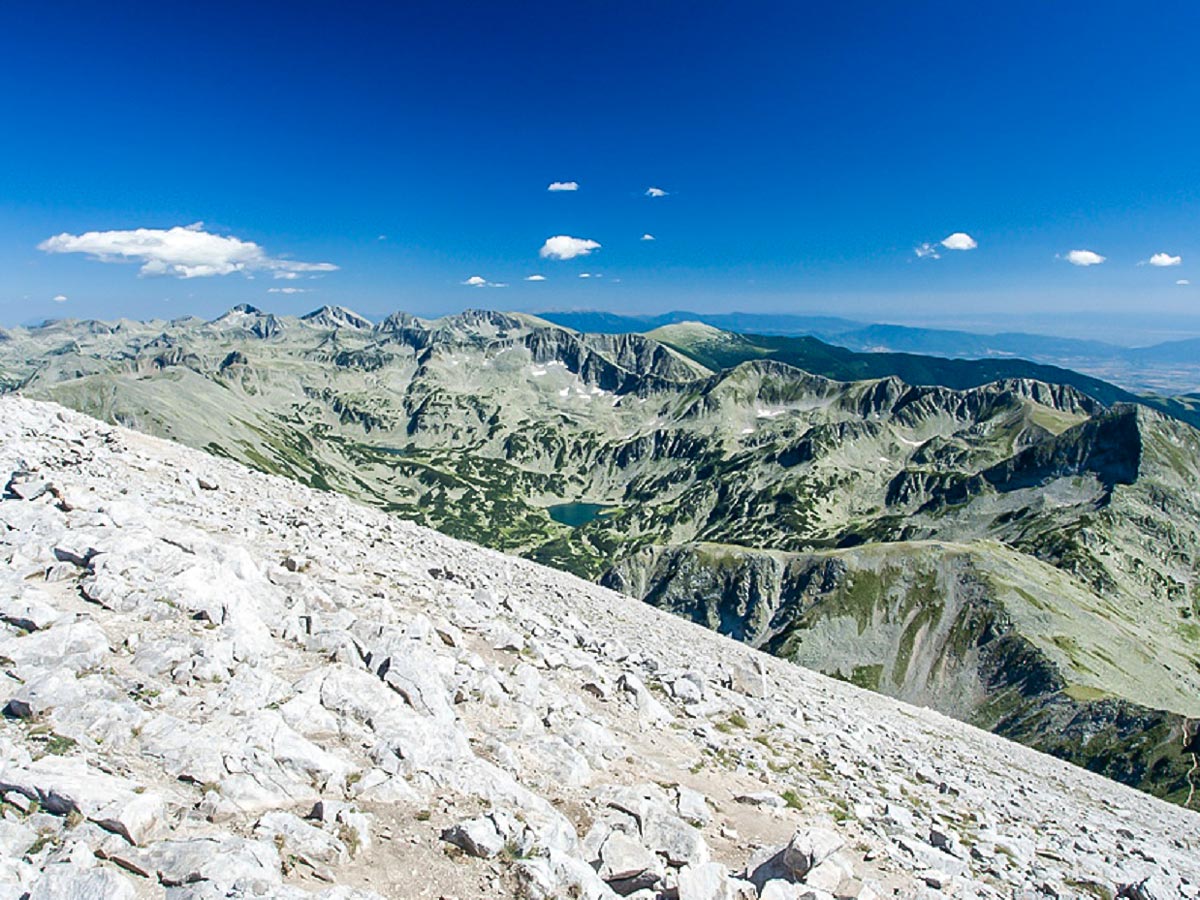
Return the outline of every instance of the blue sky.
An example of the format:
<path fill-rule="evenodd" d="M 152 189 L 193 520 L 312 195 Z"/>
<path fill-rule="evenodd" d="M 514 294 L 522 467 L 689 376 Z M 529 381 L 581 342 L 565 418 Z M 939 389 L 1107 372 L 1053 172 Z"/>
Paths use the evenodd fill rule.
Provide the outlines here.
<path fill-rule="evenodd" d="M 289 313 L 338 302 L 372 315 L 400 308 L 427 315 L 472 306 L 519 309 L 583 307 L 627 312 L 675 309 L 822 312 L 889 321 L 1058 322 L 1041 330 L 1086 331 L 1090 322 L 1153 319 L 1187 330 L 1200 304 L 1200 71 L 1190 37 L 1200 32 L 1200 6 L 1193 3 L 1011 3 L 969 8 L 956 4 L 646 3 L 355 3 L 23 4 L 7 10 L 0 36 L 0 325 L 57 316 L 138 317 L 212 314 L 242 301 Z M 542 258 L 538 250 L 554 235 L 594 241 L 600 248 L 570 259 Z M 977 248 L 953 251 L 938 243 L 957 231 L 970 235 Z M 1073 265 L 1065 257 L 1078 249 L 1105 257 L 1101 264 Z M 577 182 L 577 191 L 547 191 L 554 181 Z"/>

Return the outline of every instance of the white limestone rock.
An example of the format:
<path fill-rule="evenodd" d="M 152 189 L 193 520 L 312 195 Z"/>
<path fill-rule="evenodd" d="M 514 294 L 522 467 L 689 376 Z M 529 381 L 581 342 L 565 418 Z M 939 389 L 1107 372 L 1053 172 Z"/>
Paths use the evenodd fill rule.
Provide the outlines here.
<path fill-rule="evenodd" d="M 505 841 L 494 821 L 489 817 L 480 817 L 459 823 L 443 832 L 442 840 L 460 848 L 471 856 L 483 858 L 491 858 L 497 855 L 504 849 Z"/>
<path fill-rule="evenodd" d="M 111 869 L 103 868 L 79 868 L 70 864 L 54 864 L 46 867 L 37 878 L 28 893 L 28 900 L 135 900 L 137 893 L 129 878 Z"/>
<path fill-rule="evenodd" d="M 54 814 L 65 815 L 74 812 L 135 844 L 141 844 L 164 824 L 165 804 L 163 796 L 129 780 L 105 773 L 88 765 L 82 758 L 49 755 L 25 765 L 0 764 L 0 791 L 17 791 L 38 802 L 42 808 Z"/>
<path fill-rule="evenodd" d="M 845 842 L 841 835 L 829 828 L 818 826 L 811 826 L 798 829 L 789 842 L 782 850 L 781 861 L 784 867 L 795 880 L 805 880 L 811 870 L 823 863 L 844 846 Z"/>
<path fill-rule="evenodd" d="M 757 892 L 752 884 L 733 877 L 725 866 L 719 863 L 711 862 L 695 866 L 687 866 L 680 870 L 678 877 L 678 900 L 756 900 Z"/>

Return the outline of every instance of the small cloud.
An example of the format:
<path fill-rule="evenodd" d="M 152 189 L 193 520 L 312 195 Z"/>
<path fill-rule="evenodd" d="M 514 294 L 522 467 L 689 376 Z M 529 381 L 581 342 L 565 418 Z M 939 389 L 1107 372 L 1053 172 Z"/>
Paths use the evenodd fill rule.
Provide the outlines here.
<path fill-rule="evenodd" d="M 272 287 L 267 290 L 268 293 L 284 294 L 286 295 L 306 293 L 310 291 L 308 289 L 293 287 Z"/>
<path fill-rule="evenodd" d="M 491 282 L 481 276 L 476 275 L 470 277 L 460 284 L 468 286 L 477 287 L 501 288 L 506 287 L 508 284 Z"/>
<path fill-rule="evenodd" d="M 1190 280 L 1186 279 L 1178 279 L 1175 283 L 1180 286 L 1187 286 L 1191 284 Z"/>
<path fill-rule="evenodd" d="M 542 282 L 546 280 L 545 276 L 539 274 L 536 274 L 528 276 L 523 280 L 530 282 Z"/>
<path fill-rule="evenodd" d="M 66 302 L 69 298 L 63 294 L 57 294 L 52 298 L 53 302 L 60 303 Z"/>
<path fill-rule="evenodd" d="M 963 232 L 954 232 L 940 242 L 943 247 L 950 250 L 963 251 L 975 249 L 978 245 L 975 239 Z"/>
<path fill-rule="evenodd" d="M 297 280 L 300 276 L 297 272 L 285 271 L 277 271 L 273 273 L 273 278 L 285 280 Z"/>
<path fill-rule="evenodd" d="M 935 246 L 931 243 L 925 242 L 914 248 L 914 252 L 917 257 L 923 259 L 941 259 L 940 254 Z"/>
<path fill-rule="evenodd" d="M 377 241 L 386 241 L 389 237 L 385 234 L 379 234 L 377 237 Z"/>
<path fill-rule="evenodd" d="M 578 277 L 584 279 L 597 278 L 601 278 L 604 276 L 600 273 L 595 273 L 583 272 L 578 275 Z"/>
<path fill-rule="evenodd" d="M 645 196 L 655 198 L 659 198 L 667 196 L 668 192 L 660 188 L 651 186 L 645 192 Z"/>
<path fill-rule="evenodd" d="M 548 186 L 547 190 L 551 192 L 571 192 L 578 191 L 579 187 L 578 183 L 574 181 L 560 182 L 562 181 L 555 181 Z"/>
<path fill-rule="evenodd" d="M 1071 264 L 1077 266 L 1086 267 L 1100 264 L 1106 261 L 1106 257 L 1090 250 L 1070 250 L 1064 258 Z"/>
<path fill-rule="evenodd" d="M 201 221 L 188 225 L 162 229 L 142 228 L 131 230 L 92 231 L 77 235 L 63 232 L 40 243 L 37 248 L 48 253 L 82 253 L 94 260 L 107 263 L 134 262 L 142 264 L 138 274 L 145 276 L 169 275 L 181 278 L 206 277 L 239 273 L 249 276 L 260 270 L 291 274 L 336 271 L 339 267 L 331 263 L 310 263 L 269 256 L 259 244 L 234 237 L 205 232 Z"/>
<path fill-rule="evenodd" d="M 1169 267 L 1182 265 L 1182 256 L 1172 256 L 1164 252 L 1159 252 L 1151 256 L 1145 263 L 1155 267 Z"/>
<path fill-rule="evenodd" d="M 639 240 L 644 241 L 655 241 L 656 239 L 654 235 L 648 233 L 644 233 Z"/>
<path fill-rule="evenodd" d="M 565 235 L 558 235 L 546 239 L 538 254 L 543 258 L 566 260 L 588 255 L 602 246 L 594 240 L 573 237 Z"/>

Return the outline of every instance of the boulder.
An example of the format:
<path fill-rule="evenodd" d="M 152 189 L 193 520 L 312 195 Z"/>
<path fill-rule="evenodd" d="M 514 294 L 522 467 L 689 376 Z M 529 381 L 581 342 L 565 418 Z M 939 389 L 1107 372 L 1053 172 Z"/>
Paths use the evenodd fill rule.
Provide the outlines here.
<path fill-rule="evenodd" d="M 853 872 L 836 854 L 814 865 L 807 873 L 804 878 L 804 884 L 808 887 L 833 894 L 837 894 L 841 885 L 853 876 Z"/>
<path fill-rule="evenodd" d="M 80 758 L 48 755 L 25 766 L 11 765 L 0 768 L 0 791 L 16 791 L 38 801 L 43 810 L 60 815 L 76 812 L 105 829 L 120 835 L 133 844 L 140 844 L 155 833 L 165 819 L 164 798 L 156 791 L 146 791 L 134 782 L 93 768 Z"/>
<path fill-rule="evenodd" d="M 817 826 L 811 826 L 798 829 L 782 852 L 781 861 L 784 867 L 794 880 L 804 880 L 810 871 L 825 861 L 844 846 L 844 841 L 838 833 L 828 828 Z"/>
<path fill-rule="evenodd" d="M 633 880 L 648 872 L 652 873 L 662 865 L 656 855 L 630 836 L 617 832 L 612 832 L 601 846 L 599 875 L 606 882 Z"/>
<path fill-rule="evenodd" d="M 1117 896 L 1131 900 L 1166 900 L 1180 895 L 1174 890 L 1159 875 L 1152 875 L 1135 882 L 1121 886 Z"/>
<path fill-rule="evenodd" d="M 110 653 L 108 638 L 98 625 L 88 618 L 74 621 L 60 621 L 51 627 L 25 635 L 0 640 L 0 657 L 8 657 L 21 670 L 52 668 L 77 672 L 99 666 Z"/>
<path fill-rule="evenodd" d="M 666 859 L 672 866 L 699 865 L 709 861 L 708 848 L 699 830 L 691 824 L 659 807 L 652 807 L 646 811 L 641 826 L 642 842 L 649 848 Z"/>
<path fill-rule="evenodd" d="M 534 763 L 530 770 L 537 773 L 546 783 L 571 787 L 578 787 L 587 784 L 591 776 L 591 768 L 586 758 L 578 751 L 557 735 L 546 735 L 527 744 L 526 748 Z"/>
<path fill-rule="evenodd" d="M 349 861 L 350 853 L 345 844 L 336 837 L 290 813 L 277 811 L 269 813 L 260 818 L 254 829 L 255 836 L 275 843 L 280 849 L 313 867 L 342 865 Z"/>
<path fill-rule="evenodd" d="M 772 879 L 764 883 L 759 891 L 758 900 L 799 900 L 802 896 L 802 888 L 795 883 L 782 879 Z"/>
<path fill-rule="evenodd" d="M 681 785 L 676 788 L 676 810 L 682 819 L 691 824 L 702 827 L 707 825 L 711 822 L 712 816 L 705 796 L 701 793 L 685 786 Z"/>
<path fill-rule="evenodd" d="M 160 882 L 167 887 L 183 885 L 201 881 L 213 882 L 215 886 L 230 887 L 242 878 L 277 884 L 282 880 L 279 854 L 273 843 L 230 836 L 221 837 L 162 841 L 143 851 L 131 851 L 134 860 L 143 870 L 156 873 Z"/>
<path fill-rule="evenodd" d="M 782 809 L 787 806 L 787 801 L 777 793 L 769 791 L 762 791 L 746 794 L 742 794 L 735 797 L 736 802 L 754 806 Z"/>
<path fill-rule="evenodd" d="M 513 868 L 521 896 L 529 900 L 558 900 L 565 897 L 579 898 L 579 900 L 611 900 L 618 895 L 596 874 L 592 867 L 574 857 L 555 850 L 550 850 L 547 856 L 518 861 Z"/>
<path fill-rule="evenodd" d="M 411 707 L 418 712 L 442 722 L 454 722 L 455 716 L 448 692 L 438 673 L 436 656 L 424 645 L 410 639 L 400 652 L 391 653 L 379 666 L 377 673 L 387 685 L 400 694 Z"/>
<path fill-rule="evenodd" d="M 678 900 L 755 900 L 757 892 L 754 886 L 748 882 L 732 877 L 725 866 L 719 863 L 711 862 L 695 866 L 686 866 L 678 873 Z"/>
<path fill-rule="evenodd" d="M 747 660 L 741 660 L 725 663 L 728 674 L 728 685 L 733 690 L 751 697 L 762 699 L 770 696 L 770 682 L 761 659 L 755 657 Z"/>
<path fill-rule="evenodd" d="M 672 720 L 672 715 L 663 704 L 656 699 L 636 674 L 627 670 L 618 679 L 617 688 L 636 707 L 640 724 L 644 727 L 656 727 Z"/>
<path fill-rule="evenodd" d="M 62 613 L 45 600 L 39 591 L 27 589 L 19 596 L 7 596 L 0 593 L 0 620 L 26 631 L 37 631 L 45 629 L 61 618 Z"/>
<path fill-rule="evenodd" d="M 491 818 L 487 817 L 478 817 L 455 825 L 443 831 L 441 835 L 442 840 L 460 848 L 473 857 L 488 858 L 496 856 L 504 849 L 505 841 Z"/>
<path fill-rule="evenodd" d="M 45 867 L 28 892 L 28 900 L 135 900 L 137 893 L 130 879 L 112 869 L 102 868 L 80 868 L 70 864 L 56 864 Z"/>

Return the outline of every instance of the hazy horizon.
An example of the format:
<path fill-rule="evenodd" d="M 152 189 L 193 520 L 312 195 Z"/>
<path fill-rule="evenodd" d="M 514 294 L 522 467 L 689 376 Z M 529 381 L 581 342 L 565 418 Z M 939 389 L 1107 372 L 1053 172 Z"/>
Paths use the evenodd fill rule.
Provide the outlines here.
<path fill-rule="evenodd" d="M 343 301 L 307 302 L 293 298 L 284 300 L 248 298 L 228 306 L 205 304 L 186 309 L 162 310 L 156 315 L 81 316 L 77 315 L 34 316 L 18 321 L 0 322 L 0 328 L 33 328 L 50 322 L 74 319 L 168 321 L 191 317 L 212 321 L 237 305 L 248 304 L 265 312 L 286 316 L 301 316 L 327 305 L 346 307 L 376 323 L 392 313 L 405 312 L 428 320 L 456 314 L 470 308 L 538 315 L 543 313 L 588 312 L 647 318 L 673 313 L 694 313 L 698 315 L 741 314 L 769 316 L 824 317 L 843 319 L 866 325 L 879 324 L 964 332 L 982 335 L 1017 333 L 1103 342 L 1124 347 L 1139 347 L 1200 336 L 1200 316 L 1164 316 L 1160 322 L 1149 322 L 1138 313 L 1082 318 L 1077 314 L 1063 313 L 1032 314 L 1023 313 L 983 315 L 971 313 L 880 317 L 857 315 L 843 308 L 825 309 L 818 307 L 767 309 L 676 307 L 649 310 L 560 305 L 521 308 L 482 304 L 467 304 L 456 307 L 402 306 L 374 308 Z"/>

